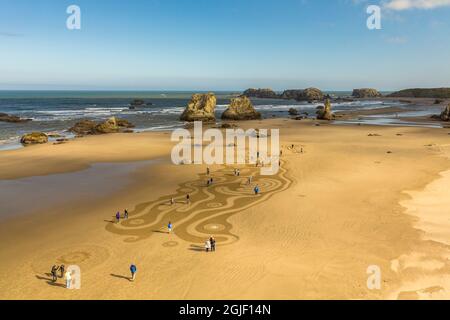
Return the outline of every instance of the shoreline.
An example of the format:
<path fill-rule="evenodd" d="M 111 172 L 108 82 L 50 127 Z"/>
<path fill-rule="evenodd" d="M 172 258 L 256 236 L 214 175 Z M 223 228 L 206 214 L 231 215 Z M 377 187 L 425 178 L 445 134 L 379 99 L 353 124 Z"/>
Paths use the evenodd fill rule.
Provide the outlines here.
<path fill-rule="evenodd" d="M 212 222 L 202 222 L 203 217 L 195 210 L 185 216 L 187 223 L 177 222 L 173 236 L 158 232 L 167 219 L 142 233 L 144 239 L 133 239 L 136 227 L 120 225 L 131 233 L 124 237 L 110 231 L 110 220 L 117 210 L 130 209 L 130 222 L 142 219 L 137 212 L 152 202 L 177 193 L 177 189 L 201 182 L 205 166 L 172 166 L 168 160 L 170 136 L 159 132 L 86 137 L 63 145 L 44 145 L 8 152 L 8 156 L 0 158 L 1 178 L 13 179 L 22 176 L 40 176 L 55 172 L 72 172 L 101 160 L 118 164 L 137 160 L 162 159 L 161 162 L 146 165 L 127 174 L 131 180 L 122 190 L 73 207 L 55 208 L 23 218 L 8 220 L 0 224 L 0 240 L 4 245 L 0 251 L 0 286 L 6 290 L 0 296 L 5 299 L 23 298 L 28 299 L 224 299 L 228 298 L 257 299 L 382 299 L 401 287 L 404 275 L 391 270 L 391 262 L 409 251 L 422 241 L 411 217 L 399 203 L 407 198 L 404 190 L 419 190 L 438 177 L 438 173 L 450 168 L 448 160 L 442 158 L 437 147 L 448 139 L 447 130 L 425 128 L 337 125 L 322 123 L 318 128 L 313 120 L 299 121 L 280 119 L 243 122 L 242 127 L 280 127 L 284 166 L 295 182 L 282 192 L 274 194 L 270 199 L 243 209 L 224 220 L 211 216 Z M 45 275 L 50 265 L 59 261 L 81 264 L 83 271 L 83 290 L 70 292 L 48 284 Z M 200 230 L 213 233 L 222 240 L 215 255 L 205 255 L 192 236 Z M 371 291 L 365 288 L 367 265 L 379 264 L 383 271 L 383 287 L 381 291 Z M 141 271 L 135 284 L 114 276 L 127 276 L 127 264 L 137 262 Z M 221 235 L 221 224 L 239 239 L 228 246 Z M 12 283 L 7 270 L 19 264 L 18 273 L 23 275 Z M 288 149 L 291 144 L 305 148 L 304 154 Z M 217 174 L 221 168 L 214 166 L 211 171 Z M 234 179 L 225 173 L 224 179 Z M 180 210 L 191 210 L 181 205 Z M 212 274 L 205 280 L 203 274 Z"/>

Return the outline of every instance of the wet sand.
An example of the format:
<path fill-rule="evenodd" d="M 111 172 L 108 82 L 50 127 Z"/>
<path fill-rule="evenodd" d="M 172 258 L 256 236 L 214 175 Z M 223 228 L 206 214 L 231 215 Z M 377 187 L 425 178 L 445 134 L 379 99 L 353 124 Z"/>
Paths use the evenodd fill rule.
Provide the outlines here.
<path fill-rule="evenodd" d="M 186 165 L 176 166 L 170 163 L 171 143 L 167 134 L 157 133 L 123 134 L 83 138 L 60 146 L 46 145 L 5 152 L 0 159 L 0 177 L 12 183 L 14 179 L 68 172 L 79 172 L 98 162 L 123 164 L 160 158 L 158 163 L 145 164 L 124 172 L 129 182 L 122 188 L 93 191 L 90 199 L 8 219 L 0 223 L 0 298 L 5 299 L 370 299 L 405 298 L 411 290 L 434 290 L 437 282 L 430 278 L 410 286 L 407 281 L 415 280 L 402 257 L 432 248 L 433 261 L 423 265 L 433 270 L 433 277 L 447 277 L 449 269 L 440 267 L 447 260 L 441 244 L 431 245 L 416 217 L 409 213 L 405 202 L 417 196 L 406 192 L 423 190 L 450 168 L 450 162 L 445 153 L 449 130 L 417 127 L 338 126 L 324 122 L 275 119 L 242 123 L 243 128 L 281 128 L 282 170 L 274 177 L 259 177 L 253 166 L 241 166 L 242 177 L 233 176 L 233 167 L 211 166 L 217 184 L 210 188 L 205 187 L 205 166 Z M 62 281 L 52 285 L 47 274 L 54 263 L 78 264 L 82 271 L 82 290 L 65 290 Z M 376 264 L 382 269 L 382 290 L 367 289 L 367 268 Z M 252 171 L 262 190 L 261 196 L 253 197 L 251 187 L 245 186 L 245 179 Z M 202 244 L 210 234 L 218 239 L 217 252 L 205 254 Z M 117 224 L 112 221 L 114 213 L 126 208 L 130 211 L 130 219 Z M 138 265 L 137 281 L 132 283 L 128 281 L 130 263 Z M 438 201 L 433 210 L 445 212 L 449 205 Z M 168 235 L 165 227 L 170 219 L 174 224 L 174 233 Z M 183 201 L 187 192 L 192 193 L 190 206 Z M 174 196 L 178 202 L 172 207 L 167 203 Z M 18 195 L 10 201 L 28 201 Z M 17 277 L 10 278 L 12 267 Z M 435 194 L 426 200 L 433 202 Z"/>

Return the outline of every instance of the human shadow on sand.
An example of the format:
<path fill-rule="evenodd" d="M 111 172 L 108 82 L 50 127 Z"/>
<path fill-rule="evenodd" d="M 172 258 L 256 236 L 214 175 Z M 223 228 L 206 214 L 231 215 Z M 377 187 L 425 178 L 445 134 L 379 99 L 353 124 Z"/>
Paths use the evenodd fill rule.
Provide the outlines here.
<path fill-rule="evenodd" d="M 39 281 L 40 280 L 46 281 L 47 284 L 51 286 L 63 288 L 66 288 L 66 285 L 61 283 L 53 282 L 51 278 L 44 277 L 39 275 L 36 275 L 36 277 Z"/>
<path fill-rule="evenodd" d="M 126 280 L 130 282 L 131 282 L 131 281 L 130 277 L 124 276 L 122 275 L 110 274 L 111 276 L 117 278 Z"/>
<path fill-rule="evenodd" d="M 205 251 L 205 247 L 197 245 L 192 245 L 187 249 L 189 250 L 199 252 L 203 252 Z"/>
<path fill-rule="evenodd" d="M 154 230 L 151 232 L 156 233 L 169 234 L 169 232 L 168 231 Z"/>

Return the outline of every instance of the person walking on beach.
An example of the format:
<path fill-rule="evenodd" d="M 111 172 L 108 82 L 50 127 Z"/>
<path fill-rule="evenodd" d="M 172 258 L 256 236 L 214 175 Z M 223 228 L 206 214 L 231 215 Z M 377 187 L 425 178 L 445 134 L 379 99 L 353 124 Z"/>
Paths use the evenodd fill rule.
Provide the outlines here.
<path fill-rule="evenodd" d="M 68 271 L 65 273 L 66 287 L 68 289 L 70 289 L 71 286 L 72 276 L 70 271 Z"/>
<path fill-rule="evenodd" d="M 211 175 L 210 174 L 210 169 L 211 168 L 207 167 L 207 176 Z"/>
<path fill-rule="evenodd" d="M 190 204 L 190 194 L 187 194 L 186 197 L 186 203 L 189 204 Z"/>
<path fill-rule="evenodd" d="M 54 265 L 51 270 L 52 280 L 54 282 L 58 281 L 57 280 L 57 274 L 58 266 Z"/>
<path fill-rule="evenodd" d="M 205 244 L 205 248 L 206 252 L 209 252 L 211 249 L 211 243 L 209 239 L 207 240 L 206 240 Z"/>
<path fill-rule="evenodd" d="M 120 214 L 119 210 L 116 214 L 116 223 L 119 223 L 120 221 Z"/>
<path fill-rule="evenodd" d="M 254 189 L 255 195 L 258 195 L 260 190 L 258 185 L 256 185 Z"/>
<path fill-rule="evenodd" d="M 172 232 L 173 226 L 171 222 L 169 220 L 168 227 L 168 233 L 170 234 Z"/>
<path fill-rule="evenodd" d="M 211 248 L 211 252 L 215 252 L 215 248 L 216 242 L 214 238 L 214 237 L 211 236 L 210 238 Z"/>
<path fill-rule="evenodd" d="M 137 269 L 136 265 L 132 263 L 130 267 L 131 277 L 130 281 L 134 281 L 136 276 Z"/>
<path fill-rule="evenodd" d="M 128 219 L 128 212 L 126 208 L 124 211 L 124 219 Z"/>
<path fill-rule="evenodd" d="M 174 199 L 175 198 L 171 197 L 170 202 L 171 205 L 174 205 L 175 203 Z"/>
<path fill-rule="evenodd" d="M 59 267 L 60 273 L 60 278 L 63 278 L 64 276 L 65 268 L 64 264 Z"/>

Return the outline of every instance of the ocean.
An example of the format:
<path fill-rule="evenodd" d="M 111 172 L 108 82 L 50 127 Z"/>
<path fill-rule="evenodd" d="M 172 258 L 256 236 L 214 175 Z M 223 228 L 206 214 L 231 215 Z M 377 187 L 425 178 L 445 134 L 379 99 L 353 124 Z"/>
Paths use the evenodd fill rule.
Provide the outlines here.
<path fill-rule="evenodd" d="M 0 91 L 0 113 L 5 113 L 33 120 L 25 123 L 12 123 L 0 122 L 0 149 L 11 148 L 17 146 L 21 136 L 26 133 L 37 131 L 62 134 L 71 137 L 66 130 L 82 119 L 103 120 L 113 116 L 128 120 L 136 126 L 135 131 L 171 130 L 186 125 L 178 119 L 194 92 L 172 91 L 139 91 L 135 92 L 129 91 Z M 256 109 L 261 112 L 264 118 L 279 117 L 287 117 L 289 108 L 295 107 L 302 112 L 307 112 L 313 117 L 315 113 L 315 108 L 320 104 L 312 104 L 290 100 L 272 99 L 253 99 L 253 103 Z M 353 109 L 385 107 L 385 103 L 381 101 L 349 102 L 334 104 L 334 111 Z M 240 94 L 240 92 L 215 92 L 217 99 L 217 120 L 228 106 L 231 98 Z M 151 104 L 146 107 L 130 109 L 130 102 L 135 99 L 142 99 Z M 329 92 L 335 96 L 349 96 L 352 92 Z"/>

